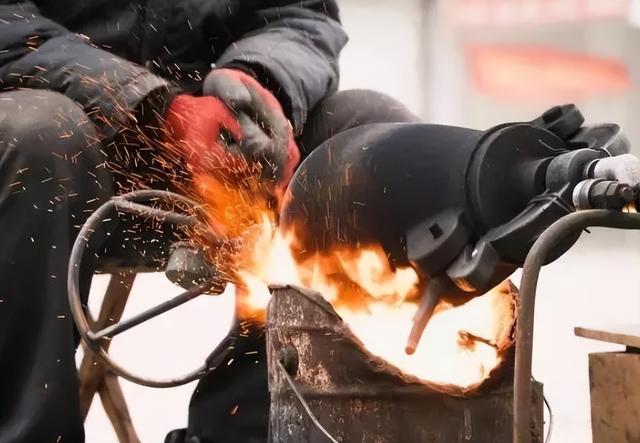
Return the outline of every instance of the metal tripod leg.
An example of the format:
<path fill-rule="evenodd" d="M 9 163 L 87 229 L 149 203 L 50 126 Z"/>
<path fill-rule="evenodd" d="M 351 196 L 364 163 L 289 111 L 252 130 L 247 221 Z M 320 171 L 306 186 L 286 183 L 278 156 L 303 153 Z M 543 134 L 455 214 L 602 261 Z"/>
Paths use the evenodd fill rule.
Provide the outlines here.
<path fill-rule="evenodd" d="M 139 443 L 139 439 L 133 427 L 128 408 L 116 375 L 108 372 L 106 367 L 96 358 L 89 348 L 85 346 L 85 353 L 79 371 L 79 386 L 81 414 L 84 421 L 86 417 L 96 392 L 99 394 L 105 410 L 121 443 Z M 95 322 L 94 328 L 99 330 L 119 321 L 122 315 L 134 281 L 137 274 L 130 272 L 122 272 L 111 275 L 98 318 Z M 101 345 L 106 350 L 109 346 L 110 342 L 106 342 Z"/>

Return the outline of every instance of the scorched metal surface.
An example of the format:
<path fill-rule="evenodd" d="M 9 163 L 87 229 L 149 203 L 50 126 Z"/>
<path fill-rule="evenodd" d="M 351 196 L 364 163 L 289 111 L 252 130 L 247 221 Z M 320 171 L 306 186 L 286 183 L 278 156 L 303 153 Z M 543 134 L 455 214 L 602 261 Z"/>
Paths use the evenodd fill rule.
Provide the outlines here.
<path fill-rule="evenodd" d="M 469 442 L 506 443 L 512 441 L 512 356 L 489 381 L 471 391 L 452 386 L 426 383 L 393 367 L 385 361 L 368 353 L 333 309 L 320 295 L 306 290 L 287 286 L 272 289 L 273 295 L 269 308 L 267 342 L 271 402 L 270 421 L 270 443 L 326 443 L 328 439 L 313 422 L 292 390 L 284 372 L 286 367 L 297 388 L 322 426 L 339 442 L 403 443 L 421 442 L 440 443 Z M 532 403 L 535 411 L 532 427 L 538 441 L 542 441 L 542 384 L 533 381 Z"/>

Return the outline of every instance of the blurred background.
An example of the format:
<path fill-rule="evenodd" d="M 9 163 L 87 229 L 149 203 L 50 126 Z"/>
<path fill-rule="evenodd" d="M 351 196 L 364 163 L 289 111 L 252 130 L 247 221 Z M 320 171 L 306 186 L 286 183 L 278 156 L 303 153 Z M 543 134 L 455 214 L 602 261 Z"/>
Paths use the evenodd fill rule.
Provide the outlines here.
<path fill-rule="evenodd" d="M 339 0 L 344 25 L 351 38 L 342 56 L 342 88 L 373 88 L 399 99 L 427 121 L 484 129 L 504 121 L 531 120 L 552 105 L 570 102 L 578 104 L 589 122 L 614 122 L 621 125 L 634 146 L 640 146 L 639 106 L 640 102 L 640 0 Z M 534 376 L 545 384 L 545 392 L 554 413 L 554 442 L 586 442 L 591 441 L 587 353 L 617 348 L 574 337 L 573 326 L 606 326 L 637 322 L 640 316 L 640 253 L 640 234 L 593 229 L 565 256 L 543 270 L 537 302 L 534 359 Z M 137 372 L 157 377 L 172 376 L 196 368 L 213 349 L 229 328 L 233 299 L 229 293 L 218 298 L 201 298 L 116 338 L 112 347 L 113 357 Z M 165 390 L 145 388 L 121 381 L 133 420 L 142 442 L 161 442 L 168 430 L 186 425 L 188 400 L 196 384 Z M 124 317 L 180 292 L 160 275 L 139 276 Z M 86 423 L 87 443 L 117 441 L 99 401 L 95 400 Z M 93 309 L 98 309 L 107 280 L 103 275 L 95 278 L 90 301 Z"/>

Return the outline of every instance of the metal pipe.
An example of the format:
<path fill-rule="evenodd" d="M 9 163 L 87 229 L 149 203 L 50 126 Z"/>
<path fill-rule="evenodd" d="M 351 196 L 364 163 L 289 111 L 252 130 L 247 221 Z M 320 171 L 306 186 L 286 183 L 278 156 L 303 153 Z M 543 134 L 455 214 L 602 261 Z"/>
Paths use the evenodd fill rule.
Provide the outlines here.
<path fill-rule="evenodd" d="M 135 203 L 159 199 L 172 202 L 179 201 L 188 205 L 196 205 L 193 201 L 178 194 L 165 191 L 149 190 L 140 190 L 110 199 L 91 214 L 83 225 L 73 245 L 69 260 L 67 280 L 69 307 L 78 331 L 83 340 L 95 354 L 113 373 L 130 381 L 144 386 L 162 388 L 180 386 L 199 378 L 208 371 L 206 364 L 182 376 L 163 380 L 152 379 L 147 377 L 142 377 L 130 372 L 112 360 L 104 349 L 94 337 L 89 325 L 90 313 L 85 314 L 79 289 L 80 267 L 85 249 L 88 247 L 91 235 L 96 231 L 104 220 L 113 216 L 117 213 L 116 206 L 126 199 Z M 197 291 L 198 287 L 193 287 L 193 291 Z"/>
<path fill-rule="evenodd" d="M 215 279 L 211 279 L 180 294 L 164 302 L 138 314 L 128 319 L 118 322 L 95 333 L 89 331 L 89 337 L 93 340 L 99 340 L 105 338 L 111 338 L 136 326 L 183 304 L 203 294 L 216 284 Z"/>
<path fill-rule="evenodd" d="M 189 199 L 178 194 L 165 191 L 149 190 L 140 190 L 131 192 L 111 199 L 106 202 L 90 215 L 82 226 L 74 243 L 70 256 L 67 283 L 70 309 L 80 335 L 94 351 L 97 351 L 96 344 L 92 339 L 89 325 L 85 316 L 79 291 L 80 268 L 85 250 L 88 246 L 90 237 L 105 219 L 124 202 L 132 200 L 136 202 L 145 201 L 156 198 L 160 199 L 164 198 L 173 201 L 181 201 L 188 204 L 193 202 Z M 195 287 L 194 290 L 200 287 Z"/>
<path fill-rule="evenodd" d="M 117 210 L 123 212 L 136 215 L 147 218 L 156 218 L 164 222 L 175 224 L 180 224 L 190 226 L 196 225 L 197 221 L 195 217 L 175 212 L 152 207 L 137 203 L 124 199 L 116 198 L 115 200 Z"/>
<path fill-rule="evenodd" d="M 193 227 L 199 222 L 198 218 L 195 214 L 201 209 L 202 205 L 188 197 L 169 191 L 149 189 L 134 191 L 114 197 L 119 210 L 140 216 L 147 217 L 157 217 L 162 220 L 173 224 L 181 224 Z M 137 204 L 147 202 L 160 201 L 160 200 L 171 203 L 182 203 L 191 209 L 193 215 L 182 214 L 172 211 L 168 211 Z M 205 229 L 198 233 L 211 245 L 220 243 L 221 240 L 210 230 Z"/>
<path fill-rule="evenodd" d="M 443 278 L 434 278 L 426 284 L 419 307 L 413 319 L 413 325 L 405 349 L 406 354 L 411 355 L 415 353 L 425 329 L 435 310 L 439 302 L 441 297 L 451 286 L 447 279 Z"/>
<path fill-rule="evenodd" d="M 513 428 L 514 443 L 531 443 L 530 425 L 531 415 L 531 376 L 535 299 L 538 280 L 541 268 L 554 247 L 567 236 L 589 227 L 605 227 L 623 229 L 640 229 L 640 213 L 625 213 L 609 210 L 585 210 L 570 214 L 558 220 L 541 234 L 530 250 L 524 262 L 518 307 L 518 314 L 516 326 L 516 349 L 514 383 Z"/>
<path fill-rule="evenodd" d="M 112 198 L 91 214 L 82 226 L 74 243 L 70 255 L 67 279 L 68 301 L 71 313 L 75 322 L 78 331 L 81 337 L 91 348 L 95 352 L 99 351 L 99 347 L 90 338 L 88 334 L 90 327 L 84 312 L 79 288 L 80 274 L 80 265 L 82 261 L 85 249 L 88 247 L 91 234 L 100 226 L 100 223 L 110 215 L 115 208 L 115 203 Z"/>
<path fill-rule="evenodd" d="M 114 197 L 114 199 L 122 199 L 138 203 L 146 201 L 161 200 L 172 202 L 181 202 L 191 207 L 195 207 L 199 206 L 198 203 L 191 199 L 182 195 L 168 191 L 149 189 L 137 190 Z"/>

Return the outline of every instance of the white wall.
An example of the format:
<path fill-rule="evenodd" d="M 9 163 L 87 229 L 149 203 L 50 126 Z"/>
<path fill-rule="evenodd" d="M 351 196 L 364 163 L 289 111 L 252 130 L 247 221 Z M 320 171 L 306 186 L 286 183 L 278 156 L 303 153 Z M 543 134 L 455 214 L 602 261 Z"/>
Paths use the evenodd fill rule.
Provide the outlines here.
<path fill-rule="evenodd" d="M 425 84 L 422 73 L 424 51 L 422 47 L 421 35 L 423 22 L 422 6 L 423 0 L 341 0 L 340 3 L 342 22 L 351 37 L 341 57 L 341 89 L 368 88 L 382 91 L 399 100 L 415 113 L 422 116 L 424 110 L 424 102 Z"/>

